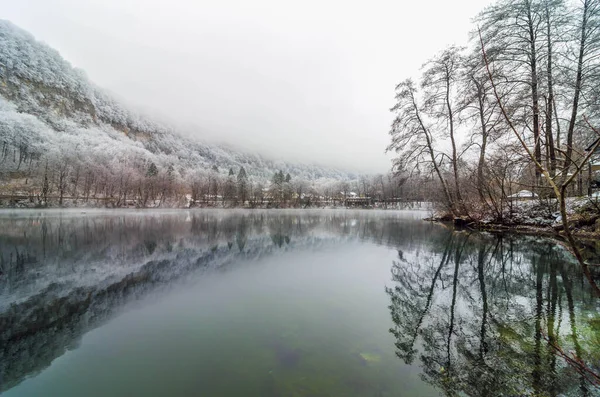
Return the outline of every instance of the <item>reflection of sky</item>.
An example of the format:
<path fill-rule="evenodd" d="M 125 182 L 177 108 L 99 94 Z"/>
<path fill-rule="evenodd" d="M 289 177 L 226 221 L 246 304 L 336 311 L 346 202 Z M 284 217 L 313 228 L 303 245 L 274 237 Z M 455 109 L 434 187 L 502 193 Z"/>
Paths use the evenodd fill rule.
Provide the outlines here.
<path fill-rule="evenodd" d="M 15 258 L 15 251 L 24 256 L 27 263 L 17 271 L 7 272 L 0 280 L 0 310 L 11 303 L 20 302 L 52 286 L 53 294 L 63 295 L 77 287 L 109 284 L 137 271 L 147 262 L 153 260 L 174 260 L 179 255 L 199 254 L 215 247 L 233 242 L 237 250 L 241 244 L 246 255 L 257 255 L 308 246 L 317 247 L 352 238 L 368 238 L 358 226 L 370 220 L 394 221 L 398 214 L 376 212 L 362 213 L 357 217 L 355 212 L 341 210 L 331 211 L 210 211 L 206 212 L 165 210 L 152 212 L 92 210 L 51 210 L 42 212 L 0 211 L 0 256 L 7 262 Z M 275 250 L 273 237 L 281 234 L 281 247 Z M 409 220 L 420 214 L 407 212 L 400 216 Z M 221 262 L 228 255 L 222 254 Z M 338 218 L 342 222 L 334 223 Z"/>
<path fill-rule="evenodd" d="M 104 340 L 140 348 L 139 356 L 151 361 L 160 357 L 177 359 L 176 350 L 213 337 L 217 347 L 223 329 L 242 330 L 259 335 L 267 323 L 276 328 L 284 323 L 310 327 L 310 341 L 326 340 L 340 352 L 393 357 L 390 311 L 400 313 L 396 325 L 402 329 L 400 338 L 411 337 L 433 286 L 431 304 L 425 314 L 415 346 L 435 359 L 431 363 L 436 379 L 445 359 L 450 322 L 455 321 L 449 349 L 454 359 L 460 359 L 465 350 L 479 347 L 483 312 L 482 270 L 488 304 L 487 338 L 494 338 L 489 359 L 503 359 L 493 348 L 507 342 L 497 338 L 504 324 L 529 344 L 535 315 L 537 276 L 542 276 L 543 311 L 548 303 L 549 273 L 554 270 L 558 284 L 560 330 L 568 335 L 570 321 L 562 274 L 572 282 L 577 316 L 587 311 L 597 317 L 578 268 L 563 260 L 563 253 L 552 241 L 505 235 L 501 239 L 489 234 L 453 232 L 442 226 L 420 221 L 415 213 L 364 211 L 167 211 L 148 214 L 116 212 L 64 216 L 0 216 L 0 253 L 5 260 L 15 248 L 36 258 L 20 270 L 11 268 L 2 282 L 4 304 L 32 296 L 31 305 L 21 305 L 18 317 L 5 310 L 0 315 L 36 331 L 21 342 L 29 346 L 44 342 L 44 350 L 22 349 L 16 344 L 3 346 L 18 351 L 13 357 L 23 369 L 11 372 L 10 382 L 18 381 L 35 369 L 50 366 L 41 353 L 62 357 L 47 372 L 13 391 L 43 390 L 43 379 L 52 380 L 57 394 L 68 384 L 59 369 L 93 384 L 83 365 L 98 353 L 94 335 L 104 334 Z M 56 334 L 52 315 L 61 294 L 68 295 L 75 311 L 60 318 L 67 327 Z M 81 348 L 63 356 L 65 345 L 84 336 Z M 161 330 L 151 344 L 135 336 L 154 329 Z M 142 318 L 128 315 L 112 318 L 132 306 L 146 314 Z M 299 353 L 282 348 L 281 355 L 294 365 Z M 115 376 L 109 364 L 115 357 L 106 357 L 105 376 Z M 200 312 L 211 316 L 189 324 Z M 189 367 L 198 368 L 205 364 L 190 359 Z M 228 343 L 240 343 L 238 331 Z M 73 288 L 78 285 L 88 285 L 80 294 Z M 204 324 L 214 324 L 215 331 L 204 330 Z M 232 362 L 222 356 L 223 369 Z M 159 321 L 161 316 L 171 316 L 169 321 Z M 46 231 L 45 242 L 41 234 L 42 224 Z M 395 358 L 388 368 L 400 365 Z M 202 354 L 217 355 L 216 350 Z M 189 329 L 199 331 L 188 336 Z M 152 348 L 163 343 L 166 348 Z M 389 301 L 394 293 L 398 299 Z"/>
<path fill-rule="evenodd" d="M 110 239 L 116 232 L 105 226 L 111 221 L 95 219 L 99 252 L 104 253 L 106 244 L 120 244 L 117 251 L 130 250 L 121 257 L 150 261 L 168 255 L 172 260 L 163 267 L 146 266 L 123 283 L 113 275 L 111 288 L 102 290 L 107 280 L 81 293 L 71 292 L 68 301 L 76 305 L 74 312 L 59 318 L 66 327 L 55 329 L 50 317 L 58 301 L 43 295 L 32 301 L 44 313 L 43 322 L 37 322 L 35 310 L 25 309 L 14 321 L 22 328 L 30 327 L 36 331 L 18 343 L 5 344 L 4 348 L 18 350 L 10 362 L 4 362 L 7 388 L 34 372 L 43 371 L 8 391 L 6 395 L 82 395 L 122 395 L 121 385 L 133 384 L 146 395 L 164 395 L 164 385 L 172 387 L 171 394 L 194 383 L 197 392 L 208 385 L 230 390 L 232 377 L 245 387 L 270 371 L 281 374 L 276 362 L 265 362 L 264 351 L 256 351 L 257 345 L 280 351 L 281 362 L 293 369 L 296 361 L 314 360 L 306 371 L 319 368 L 318 375 L 325 378 L 343 372 L 358 385 L 370 385 L 370 379 L 356 379 L 356 372 L 365 373 L 365 364 L 361 354 L 370 354 L 379 361 L 388 383 L 412 384 L 416 396 L 437 395 L 416 376 L 406 377 L 411 370 L 395 358 L 389 328 L 388 302 L 383 287 L 390 277 L 389 268 L 397 252 L 372 237 L 390 234 L 379 229 L 365 233 L 367 220 L 377 219 L 370 216 L 349 218 L 355 222 L 339 222 L 342 213 L 323 212 L 328 215 L 310 218 L 277 216 L 265 222 L 214 217 L 187 222 L 184 214 L 174 222 L 150 223 L 128 221 L 118 225 L 128 224 L 135 240 Z M 220 219 L 215 239 L 193 228 L 195 224 L 211 224 L 211 219 Z M 153 254 L 138 251 L 148 247 L 146 238 L 157 236 Z M 211 270 L 195 265 L 197 256 L 207 255 Z M 249 366 L 237 367 L 245 357 L 255 357 Z M 241 230 L 247 230 L 246 244 L 238 244 Z M 152 373 L 151 380 L 140 382 L 137 375 Z M 20 346 L 35 346 L 43 341 L 44 349 L 21 349 Z M 75 262 L 77 270 L 85 269 L 86 263 Z M 240 389 L 229 395 L 250 395 Z M 148 225 L 156 227 L 158 234 L 149 233 Z M 286 339 L 289 335 L 299 335 L 292 343 Z M 79 260 L 75 246 L 68 249 Z M 170 253 L 166 242 L 175 242 Z M 74 345 L 78 348 L 65 352 L 65 348 Z M 210 244 L 221 242 L 215 251 Z M 92 296 L 89 305 L 86 301 L 89 292 Z M 212 375 L 197 383 L 206 373 Z M 51 364 L 45 357 L 56 358 Z M 177 378 L 176 385 L 168 380 Z"/>

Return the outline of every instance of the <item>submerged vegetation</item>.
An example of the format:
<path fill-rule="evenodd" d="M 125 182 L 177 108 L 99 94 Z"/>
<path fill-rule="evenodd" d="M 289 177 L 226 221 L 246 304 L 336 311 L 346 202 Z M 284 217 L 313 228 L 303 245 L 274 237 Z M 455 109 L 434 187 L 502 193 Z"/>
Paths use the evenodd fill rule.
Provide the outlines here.
<path fill-rule="evenodd" d="M 427 252 L 416 253 L 400 251 L 393 267 L 395 285 L 386 289 L 391 301 L 390 307 L 395 326 L 390 331 L 396 339 L 396 354 L 406 362 L 420 361 L 426 380 L 450 396 L 455 395 L 483 396 L 487 395 L 576 396 L 596 395 L 600 382 L 595 373 L 600 369 L 600 356 L 597 350 L 594 323 L 597 317 L 596 300 L 586 283 L 585 291 L 576 289 L 582 284 L 577 267 L 569 253 L 551 242 L 530 238 L 515 239 L 507 236 L 462 232 L 440 236 Z M 556 355 L 558 346 L 565 353 L 566 357 Z M 571 363 L 587 363 L 580 367 Z M 524 263 L 530 264 L 525 272 Z"/>
<path fill-rule="evenodd" d="M 600 396 L 599 234 L 600 230 L 600 154 L 600 0 L 497 0 L 475 17 L 470 42 L 464 47 L 451 45 L 425 62 L 419 79 L 407 79 L 397 84 L 388 151 L 396 154 L 389 174 L 363 175 L 320 166 L 276 161 L 197 141 L 122 106 L 49 47 L 7 21 L 0 21 L 0 207 L 33 208 L 68 207 L 111 207 L 125 210 L 1 211 L 0 216 L 0 393 L 18 396 L 40 389 L 49 395 L 125 395 L 133 385 L 141 395 L 356 396 L 517 396 L 548 397 Z M 422 220 L 425 212 L 287 210 L 312 207 L 417 208 L 436 211 L 431 220 L 451 221 L 456 227 Z M 560 236 L 565 244 L 538 236 L 501 233 L 509 228 Z M 130 211 L 126 208 L 167 208 L 186 210 Z"/>

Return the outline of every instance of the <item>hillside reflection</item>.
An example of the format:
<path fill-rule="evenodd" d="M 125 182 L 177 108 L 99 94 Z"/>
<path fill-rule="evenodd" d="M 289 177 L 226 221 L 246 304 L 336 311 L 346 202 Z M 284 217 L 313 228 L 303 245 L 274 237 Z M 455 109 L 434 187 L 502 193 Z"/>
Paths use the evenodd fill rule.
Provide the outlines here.
<path fill-rule="evenodd" d="M 183 211 L 170 212 L 87 214 L 61 213 L 20 216 L 0 215 L 0 391 L 5 391 L 49 366 L 52 361 L 77 346 L 85 333 L 107 322 L 128 304 L 154 293 L 179 287 L 193 276 L 212 271 L 233 271 L 237 266 L 272 255 L 299 250 L 317 250 L 350 241 L 362 241 L 388 246 L 398 251 L 388 289 L 397 356 L 406 362 L 421 365 L 423 378 L 449 395 L 583 395 L 595 395 L 589 383 L 554 354 L 547 339 L 555 342 L 593 366 L 599 366 L 600 324 L 597 305 L 577 268 L 555 242 L 520 237 L 457 232 L 418 220 L 423 216 L 392 213 L 337 211 L 288 212 Z"/>
<path fill-rule="evenodd" d="M 555 345 L 600 373 L 600 319 L 597 299 L 593 296 L 577 266 L 556 242 L 522 237 L 447 232 L 424 247 L 408 251 L 400 250 L 392 268 L 393 284 L 386 288 L 391 300 L 390 310 L 394 326 L 390 331 L 394 336 L 397 356 L 408 363 L 418 360 L 422 369 L 422 378 L 448 395 L 491 396 L 507 395 L 514 396 L 579 396 L 598 395 L 599 390 L 589 382 L 591 378 L 575 370 L 556 354 Z"/>
<path fill-rule="evenodd" d="M 381 244 L 410 247 L 429 236 L 436 227 L 425 223 L 389 215 L 375 217 L 367 213 L 338 211 L 328 212 L 246 212 L 209 211 L 166 213 L 84 215 L 71 213 L 0 217 L 0 392 L 13 387 L 26 377 L 39 372 L 67 350 L 76 348 L 82 335 L 107 321 L 127 303 L 142 298 L 151 292 L 171 288 L 191 274 L 213 270 L 226 271 L 242 261 L 256 259 L 284 250 L 315 249 L 351 239 L 366 239 Z"/>

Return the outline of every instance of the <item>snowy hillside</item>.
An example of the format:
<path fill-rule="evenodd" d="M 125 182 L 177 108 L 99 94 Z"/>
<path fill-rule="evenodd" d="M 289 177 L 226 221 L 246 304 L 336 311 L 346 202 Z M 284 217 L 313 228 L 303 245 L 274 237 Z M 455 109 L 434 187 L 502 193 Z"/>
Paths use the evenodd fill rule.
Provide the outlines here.
<path fill-rule="evenodd" d="M 154 163 L 159 171 L 169 172 L 169 177 L 184 182 L 193 177 L 207 177 L 212 167 L 217 166 L 220 175 L 226 175 L 230 168 L 236 171 L 243 166 L 252 182 L 267 183 L 278 169 L 296 178 L 323 184 L 356 179 L 356 175 L 329 168 L 268 160 L 256 154 L 247 154 L 193 140 L 182 136 L 167 126 L 127 109 L 89 81 L 84 72 L 72 67 L 57 51 L 38 41 L 31 35 L 7 21 L 0 20 L 0 148 L 0 176 L 3 180 L 29 177 L 35 183 L 43 184 L 42 169 L 60 170 L 62 164 L 69 167 L 69 178 L 86 170 L 108 178 L 126 173 L 135 179 L 136 174 L 144 176 L 149 164 Z"/>

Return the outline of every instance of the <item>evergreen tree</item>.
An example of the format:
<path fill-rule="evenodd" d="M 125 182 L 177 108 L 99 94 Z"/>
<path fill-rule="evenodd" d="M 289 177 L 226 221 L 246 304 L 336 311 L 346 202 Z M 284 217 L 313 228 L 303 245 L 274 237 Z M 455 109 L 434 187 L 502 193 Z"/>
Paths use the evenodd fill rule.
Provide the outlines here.
<path fill-rule="evenodd" d="M 228 177 L 223 190 L 223 198 L 224 200 L 235 201 L 236 191 L 236 186 L 234 174 L 233 169 L 230 168 Z"/>
<path fill-rule="evenodd" d="M 283 184 L 285 181 L 285 177 L 283 173 L 284 172 L 280 170 L 274 174 L 272 181 L 272 189 L 274 197 L 275 198 L 280 202 L 283 197 Z"/>
<path fill-rule="evenodd" d="M 219 171 L 217 165 L 213 165 L 210 172 L 209 177 L 208 196 L 213 195 L 214 197 L 214 201 L 216 204 L 218 194 L 219 186 Z"/>
<path fill-rule="evenodd" d="M 245 204 L 247 196 L 248 188 L 248 177 L 244 167 L 241 167 L 239 172 L 237 176 L 237 185 L 238 197 L 241 202 L 242 207 Z"/>
<path fill-rule="evenodd" d="M 148 177 L 155 177 L 158 173 L 158 169 L 154 162 L 151 162 L 147 170 L 146 175 Z"/>

